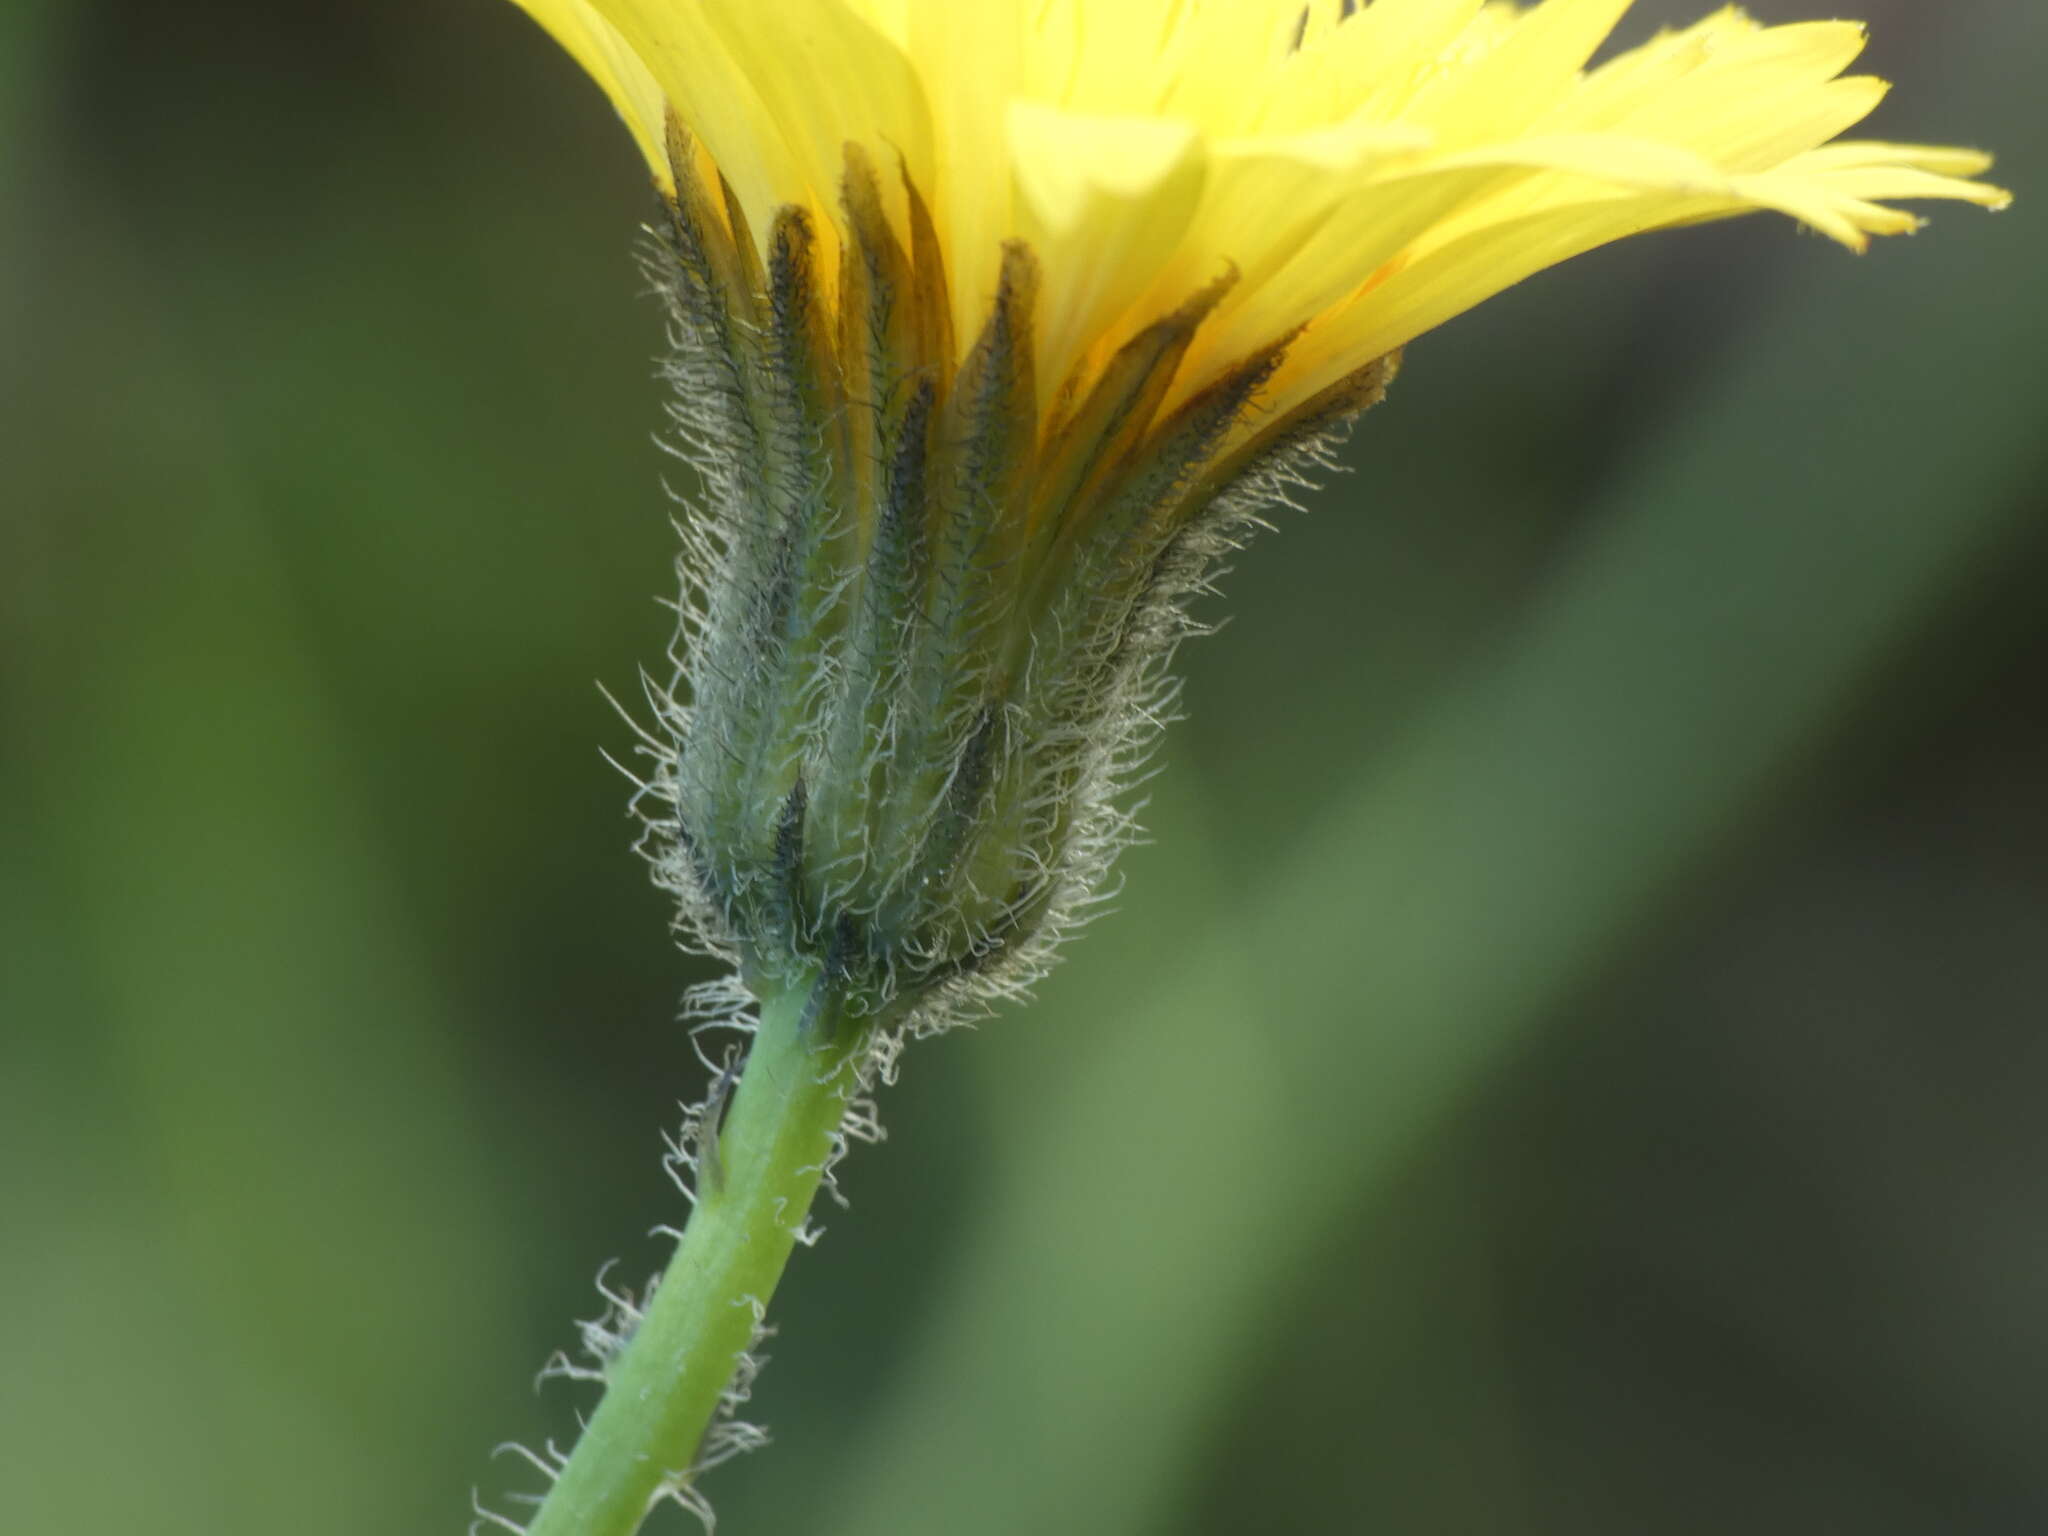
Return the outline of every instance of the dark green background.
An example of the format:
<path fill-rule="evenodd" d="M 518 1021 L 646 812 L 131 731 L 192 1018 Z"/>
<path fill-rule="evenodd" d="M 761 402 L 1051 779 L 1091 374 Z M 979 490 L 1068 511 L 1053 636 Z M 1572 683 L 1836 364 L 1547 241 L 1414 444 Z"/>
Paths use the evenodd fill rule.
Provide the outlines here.
<path fill-rule="evenodd" d="M 794 1264 L 757 1405 L 779 1441 L 710 1485 L 735 1536 L 1134 1536 L 1170 1532 L 2023 1532 L 2048 1528 L 2048 754 L 2043 109 L 2048 16 L 2021 0 L 1882 1 L 1873 66 L 1902 83 L 1876 132 L 1997 146 L 2021 204 L 2000 219 L 1959 208 L 1861 260 L 1765 219 L 1639 241 L 1538 280 L 1417 346 L 1393 399 L 1358 432 L 1348 474 L 1238 562 L 1223 637 L 1202 644 L 1124 897 L 1028 1011 L 916 1051 L 822 1249 Z M 628 256 L 650 198 L 602 99 L 506 4 L 7 4 L 0 40 L 0 1529 L 39 1536 L 429 1536 L 520 1481 L 492 1444 L 568 1432 L 570 1389 L 528 1390 L 611 1254 L 637 1282 L 681 1204 L 657 1172 L 658 1136 L 700 1077 L 671 1012 L 691 975 L 633 858 L 622 786 L 597 756 L 630 740 L 598 695 L 662 650 L 670 552 L 652 370 L 660 323 Z"/>

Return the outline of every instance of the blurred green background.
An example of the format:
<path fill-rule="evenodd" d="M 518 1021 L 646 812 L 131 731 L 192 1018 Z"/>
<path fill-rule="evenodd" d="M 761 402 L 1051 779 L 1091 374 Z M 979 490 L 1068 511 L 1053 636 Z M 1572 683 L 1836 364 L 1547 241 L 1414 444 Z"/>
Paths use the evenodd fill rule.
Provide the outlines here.
<path fill-rule="evenodd" d="M 1532 283 L 1416 347 L 1395 395 L 1356 435 L 1348 474 L 1238 562 L 1224 635 L 1187 653 L 1191 686 L 1122 901 L 1025 1013 L 917 1050 L 822 1248 L 794 1264 L 757 1403 L 779 1443 L 716 1474 L 710 1490 L 736 1536 L 1140 1536 L 1170 1532 L 2021 1532 L 2048 1529 L 2048 528 L 2041 96 L 2048 12 L 2019 0 L 1875 1 L 1873 68 L 1902 82 L 1877 133 L 1994 145 L 2022 202 L 1997 220 L 1960 208 L 1860 261 L 1763 219 L 1634 243 Z M 681 1204 L 657 1170 L 658 1135 L 701 1082 L 672 1010 L 687 981 L 598 748 L 629 740 L 598 695 L 662 651 L 670 555 L 652 364 L 661 325 L 628 255 L 650 197 L 600 97 L 504 2 L 7 4 L 0 31 L 0 1529 L 44 1536 L 429 1536 L 529 1481 L 493 1444 L 569 1436 L 575 1393 L 529 1388 L 612 1254 L 637 1281 Z M 1624 39 L 1697 7 L 1643 3 Z"/>

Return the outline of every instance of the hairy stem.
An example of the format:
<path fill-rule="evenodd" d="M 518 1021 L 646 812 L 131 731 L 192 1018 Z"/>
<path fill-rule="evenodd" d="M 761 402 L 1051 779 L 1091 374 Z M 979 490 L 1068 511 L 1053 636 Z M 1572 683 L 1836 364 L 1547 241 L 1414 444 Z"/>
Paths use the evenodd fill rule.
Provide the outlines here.
<path fill-rule="evenodd" d="M 533 1521 L 528 1536 L 633 1536 L 657 1497 L 686 1478 L 767 1302 L 776 1287 L 817 1190 L 851 1095 L 861 1034 L 816 1005 L 822 993 L 796 988 L 763 999 L 759 1027 L 723 1126 L 699 1152 L 697 1203 L 676 1251 L 630 1341 L 608 1367 L 605 1396 Z"/>

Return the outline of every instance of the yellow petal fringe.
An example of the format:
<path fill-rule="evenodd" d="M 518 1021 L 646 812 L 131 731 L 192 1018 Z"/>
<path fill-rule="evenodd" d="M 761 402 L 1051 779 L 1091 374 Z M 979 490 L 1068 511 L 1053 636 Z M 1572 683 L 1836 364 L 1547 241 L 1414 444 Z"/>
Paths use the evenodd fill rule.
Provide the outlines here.
<path fill-rule="evenodd" d="M 1299 337 L 1267 387 L 1277 414 L 1540 269 L 1629 234 L 1772 208 L 1851 248 L 1918 226 L 1891 199 L 1955 199 L 1999 209 L 2010 195 L 1977 179 L 1991 159 L 1973 150 L 1837 140 L 1883 99 L 1885 82 L 1845 73 L 1864 47 L 1862 27 L 1837 21 L 1766 27 L 1733 7 L 1592 66 L 1629 0 L 1548 0 L 1526 8 L 1473 0 L 817 0 L 518 0 L 607 91 L 664 191 L 673 193 L 662 120 L 675 111 L 761 242 L 788 205 L 811 214 L 823 273 L 836 272 L 846 145 L 857 145 L 920 191 L 948 282 L 952 336 L 967 347 L 996 298 L 1006 241 L 1023 240 L 1038 258 L 1038 401 L 1050 434 L 1058 400 L 1076 398 L 1125 343 L 1222 275 L 1237 275 L 1179 364 L 1169 409 L 1281 337 Z M 901 181 L 885 177 L 885 214 L 907 245 L 910 213 Z"/>

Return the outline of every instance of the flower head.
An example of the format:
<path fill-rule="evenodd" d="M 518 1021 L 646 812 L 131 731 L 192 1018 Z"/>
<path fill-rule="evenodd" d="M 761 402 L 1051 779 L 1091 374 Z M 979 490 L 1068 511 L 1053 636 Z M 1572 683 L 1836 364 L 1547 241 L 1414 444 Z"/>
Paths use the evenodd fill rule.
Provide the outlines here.
<path fill-rule="evenodd" d="M 1883 82 L 1844 74 L 1864 41 L 1849 23 L 1764 28 L 1732 8 L 1593 67 L 1624 0 L 912 0 L 519 0 L 604 87 L 637 141 L 663 200 L 646 267 L 672 314 L 672 446 L 690 465 L 672 674 L 653 681 L 636 806 L 657 882 L 678 897 L 683 940 L 737 967 L 686 998 L 685 1017 L 754 1034 L 744 1071 L 733 1046 L 672 1150 L 696 1207 L 666 1281 L 584 1332 L 608 1391 L 529 1530 L 628 1532 L 661 1497 L 710 1519 L 696 1475 L 763 1436 L 733 1416 L 752 1390 L 763 1305 L 847 1139 L 879 1134 L 866 1093 L 903 1041 L 1031 984 L 1093 899 L 1132 827 L 1131 787 L 1177 696 L 1169 665 L 1207 571 L 1385 387 L 1406 342 L 1537 270 L 1624 235 L 1760 209 L 1776 209 L 1850 247 L 1915 225 L 1887 199 L 1948 198 L 2001 206 L 1975 151 L 1836 140 L 1879 102 Z"/>
<path fill-rule="evenodd" d="M 1769 208 L 1853 247 L 1916 225 L 1887 199 L 1948 198 L 2001 206 L 1979 152 L 1836 139 L 1875 108 L 1885 84 L 1845 73 L 1864 43 L 1853 23 L 1763 27 L 1733 8 L 1592 66 L 1628 0 L 1547 0 L 1528 8 L 1471 0 L 519 0 L 608 91 L 667 201 L 666 249 L 653 265 L 676 315 L 679 446 L 703 475 L 701 514 L 686 523 L 684 627 L 646 789 L 658 876 L 682 898 L 687 930 L 784 991 L 805 975 L 829 983 L 839 1013 L 931 1022 L 960 995 L 1026 983 L 1093 891 L 1129 824 L 1116 799 L 1173 698 L 1165 662 L 1186 625 L 1178 602 L 1330 431 L 1377 398 L 1407 341 L 1538 270 L 1627 234 Z"/>

